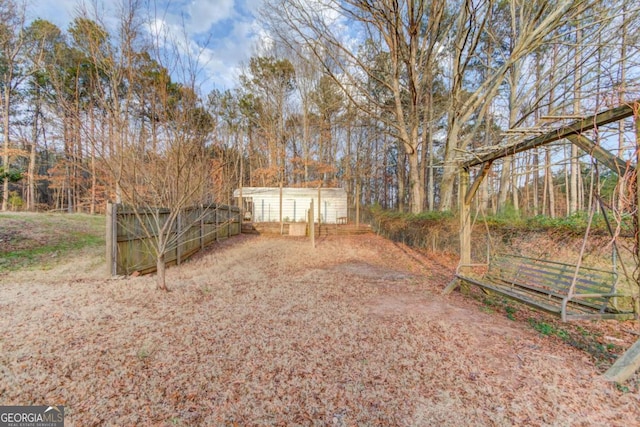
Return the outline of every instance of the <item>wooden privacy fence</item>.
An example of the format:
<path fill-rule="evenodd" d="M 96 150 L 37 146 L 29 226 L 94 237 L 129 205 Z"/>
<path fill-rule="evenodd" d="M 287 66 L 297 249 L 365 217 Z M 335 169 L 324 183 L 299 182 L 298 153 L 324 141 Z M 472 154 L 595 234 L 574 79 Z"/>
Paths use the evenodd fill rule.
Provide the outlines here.
<path fill-rule="evenodd" d="M 170 210 L 162 208 L 154 209 L 139 209 L 135 210 L 119 204 L 107 203 L 106 243 L 106 258 L 109 275 L 126 275 L 136 272 L 146 274 L 156 270 L 156 257 L 153 249 L 158 230 L 170 218 Z M 167 234 L 167 241 L 171 242 L 165 254 L 166 264 L 178 264 L 217 240 L 240 234 L 241 230 L 241 221 L 239 207 L 212 204 L 185 208 L 180 211 L 171 230 Z"/>

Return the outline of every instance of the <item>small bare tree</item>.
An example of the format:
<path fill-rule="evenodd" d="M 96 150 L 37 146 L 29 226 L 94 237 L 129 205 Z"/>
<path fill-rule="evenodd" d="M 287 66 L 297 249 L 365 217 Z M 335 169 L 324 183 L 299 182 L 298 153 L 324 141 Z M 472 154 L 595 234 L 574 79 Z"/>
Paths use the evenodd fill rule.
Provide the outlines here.
<path fill-rule="evenodd" d="M 94 91 L 92 107 L 98 110 L 96 117 L 103 117 L 104 123 L 100 126 L 79 119 L 85 140 L 92 145 L 101 168 L 107 171 L 116 202 L 124 204 L 135 215 L 148 247 L 156 259 L 158 290 L 168 290 L 165 278 L 166 254 L 176 247 L 183 231 L 189 224 L 176 231 L 179 216 L 186 207 L 203 204 L 208 197 L 209 169 L 210 160 L 207 145 L 213 126 L 213 121 L 202 105 L 196 90 L 196 74 L 193 59 L 182 61 L 183 55 L 193 55 L 190 51 L 184 52 L 185 43 L 159 28 L 150 38 L 137 1 L 125 1 L 121 7 L 118 34 L 114 37 L 109 34 L 95 11 L 82 10 L 75 22 L 76 37 L 80 34 L 89 59 Z M 183 73 L 184 83 L 172 82 L 171 71 L 175 74 Z M 71 106 L 65 109 L 70 113 L 77 111 Z M 67 102 L 61 97 L 61 103 Z"/>

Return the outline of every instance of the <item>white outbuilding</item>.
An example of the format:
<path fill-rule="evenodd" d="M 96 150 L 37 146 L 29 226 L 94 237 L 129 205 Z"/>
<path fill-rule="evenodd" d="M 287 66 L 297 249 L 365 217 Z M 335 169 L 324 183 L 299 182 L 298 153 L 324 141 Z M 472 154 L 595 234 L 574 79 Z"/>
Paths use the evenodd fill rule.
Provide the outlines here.
<path fill-rule="evenodd" d="M 341 188 L 289 188 L 269 187 L 244 187 L 233 192 L 236 200 L 242 195 L 245 218 L 250 219 L 254 222 L 279 222 L 282 218 L 282 222 L 303 222 L 307 220 L 308 211 L 313 200 L 315 222 L 319 215 L 322 223 L 347 223 L 347 192 Z M 282 217 L 280 217 L 280 206 L 282 206 Z"/>

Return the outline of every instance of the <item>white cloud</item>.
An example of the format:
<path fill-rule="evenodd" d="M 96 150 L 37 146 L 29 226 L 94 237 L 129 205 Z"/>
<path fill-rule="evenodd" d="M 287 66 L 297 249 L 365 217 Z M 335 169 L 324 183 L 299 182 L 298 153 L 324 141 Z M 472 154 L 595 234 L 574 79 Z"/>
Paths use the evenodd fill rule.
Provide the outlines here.
<path fill-rule="evenodd" d="M 182 55 L 190 54 L 198 57 L 203 82 L 202 89 L 206 93 L 215 87 L 223 89 L 236 87 L 242 66 L 255 52 L 256 42 L 266 37 L 264 31 L 258 24 L 255 17 L 264 0 L 154 0 L 158 6 L 147 12 L 141 11 L 142 16 L 147 20 L 145 28 L 157 44 L 166 46 L 170 51 L 169 44 L 179 48 Z M 65 31 L 73 18 L 82 0 L 27 0 L 30 19 L 38 17 L 51 21 Z M 114 7 L 117 2 L 110 0 L 96 0 L 100 18 L 109 21 L 116 18 L 117 12 Z M 173 75 L 176 80 L 181 79 L 172 63 L 175 59 L 166 57 L 160 61 L 174 71 Z M 208 40 L 206 44 L 203 48 L 203 40 Z M 185 30 L 187 36 L 190 40 L 185 40 Z M 86 3 L 92 4 L 93 0 Z"/>
<path fill-rule="evenodd" d="M 256 43 L 260 33 L 259 28 L 254 22 L 246 21 L 235 21 L 231 30 L 227 36 L 221 39 L 213 40 L 209 49 L 207 49 L 207 57 L 206 68 L 208 76 L 208 80 L 205 84 L 203 89 L 210 90 L 214 87 L 222 89 L 231 88 L 237 85 L 237 81 L 242 69 L 242 64 L 247 62 L 254 52 Z"/>
<path fill-rule="evenodd" d="M 194 33 L 201 33 L 209 30 L 211 26 L 217 23 L 234 17 L 234 0 L 193 0 L 188 9 L 190 19 L 189 22 L 190 31 Z"/>

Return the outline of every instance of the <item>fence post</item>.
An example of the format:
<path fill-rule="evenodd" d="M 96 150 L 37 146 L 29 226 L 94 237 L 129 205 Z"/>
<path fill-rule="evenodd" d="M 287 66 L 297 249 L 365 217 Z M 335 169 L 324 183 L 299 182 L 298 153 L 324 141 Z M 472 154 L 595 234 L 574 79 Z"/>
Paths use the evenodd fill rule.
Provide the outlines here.
<path fill-rule="evenodd" d="M 311 199 L 311 202 L 308 216 L 309 224 L 309 233 L 311 240 L 311 244 L 314 249 L 315 247 L 315 236 L 314 215 L 314 208 L 313 199 Z"/>
<path fill-rule="evenodd" d="M 113 276 L 117 274 L 116 268 L 117 258 L 117 204 L 113 204 L 111 201 L 107 201 L 106 224 L 106 259 L 107 273 L 109 276 Z"/>
<path fill-rule="evenodd" d="M 232 237 L 231 236 L 231 214 L 232 214 L 230 205 L 227 205 L 226 209 L 225 220 L 226 227 L 227 231 L 226 234 L 226 238 Z"/>
<path fill-rule="evenodd" d="M 216 238 L 216 242 L 219 242 L 219 233 L 220 235 L 219 228 L 219 216 L 218 218 L 219 205 L 216 205 L 215 212 L 215 222 Z"/>
<path fill-rule="evenodd" d="M 182 238 L 182 210 L 180 210 L 177 215 L 176 222 L 176 264 L 179 265 L 181 264 L 182 246 L 181 242 Z"/>
<path fill-rule="evenodd" d="M 202 205 L 201 203 L 199 215 L 200 219 L 200 250 L 204 250 L 204 217 L 205 211 L 203 203 Z"/>
<path fill-rule="evenodd" d="M 318 187 L 318 234 L 320 237 L 321 229 L 321 217 L 322 219 L 321 210 L 321 187 Z"/>
<path fill-rule="evenodd" d="M 279 214 L 280 230 L 280 234 L 283 235 L 284 233 L 283 210 L 283 186 L 282 182 L 280 182 L 279 195 Z"/>

